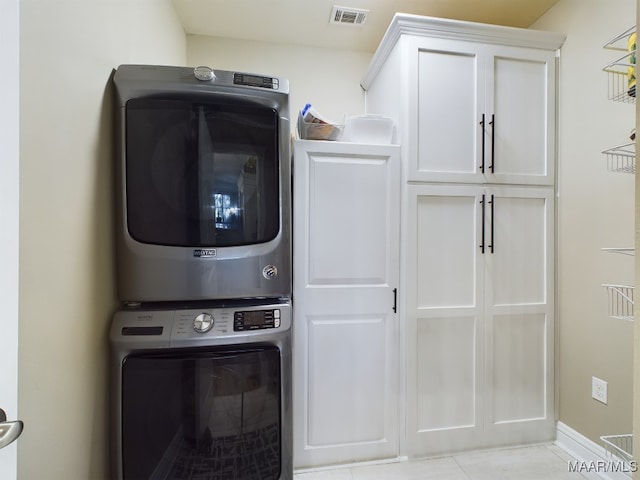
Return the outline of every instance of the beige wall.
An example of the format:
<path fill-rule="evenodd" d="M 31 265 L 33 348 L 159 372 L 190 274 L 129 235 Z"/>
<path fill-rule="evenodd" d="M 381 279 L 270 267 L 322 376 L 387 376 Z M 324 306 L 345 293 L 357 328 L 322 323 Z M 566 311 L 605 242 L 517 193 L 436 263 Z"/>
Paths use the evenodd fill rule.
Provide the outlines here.
<path fill-rule="evenodd" d="M 195 66 L 201 64 L 224 70 L 233 70 L 274 75 L 287 78 L 290 83 L 290 109 L 292 118 L 296 122 L 298 110 L 307 103 L 313 104 L 321 114 L 336 122 L 342 122 L 345 114 L 352 115 L 364 113 L 364 95 L 359 83 L 373 55 L 368 53 L 340 50 L 254 42 L 202 36 L 188 36 L 188 64 Z"/>
<path fill-rule="evenodd" d="M 601 435 L 632 433 L 632 395 L 633 323 L 608 318 L 606 294 L 601 283 L 633 284 L 633 258 L 601 252 L 602 247 L 629 247 L 633 245 L 634 231 L 634 180 L 633 175 L 607 172 L 606 157 L 600 153 L 604 149 L 626 142 L 634 123 L 634 106 L 607 100 L 607 77 L 601 68 L 624 53 L 602 49 L 603 44 L 635 23 L 636 0 L 562 0 L 532 27 L 557 31 L 568 34 L 561 53 L 559 111 L 559 227 L 558 276 L 559 420 L 599 444 Z M 596 376 L 608 382 L 608 406 L 591 399 L 591 376 Z"/>
<path fill-rule="evenodd" d="M 186 38 L 169 0 L 21 0 L 20 199 L 19 404 L 21 417 L 26 426 L 18 447 L 18 479 L 23 480 L 105 480 L 113 478 L 107 470 L 107 423 L 110 415 L 107 400 L 107 334 L 110 317 L 117 306 L 114 290 L 114 259 L 112 243 L 112 94 L 106 91 L 112 69 L 123 63 L 185 64 Z"/>

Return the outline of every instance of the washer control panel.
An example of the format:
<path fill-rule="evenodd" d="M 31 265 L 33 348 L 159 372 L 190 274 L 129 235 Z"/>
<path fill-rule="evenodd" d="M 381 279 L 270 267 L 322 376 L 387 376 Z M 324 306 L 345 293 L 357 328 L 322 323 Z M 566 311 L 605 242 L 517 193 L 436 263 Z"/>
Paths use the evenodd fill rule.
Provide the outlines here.
<path fill-rule="evenodd" d="M 234 314 L 234 331 L 259 330 L 259 329 L 278 328 L 281 322 L 281 314 L 280 309 L 269 309 L 267 310 L 258 310 L 236 311 Z"/>
<path fill-rule="evenodd" d="M 153 310 L 132 309 L 118 312 L 115 317 L 112 326 L 111 336 L 113 340 L 138 346 L 144 344 L 147 348 L 153 345 L 158 348 L 175 345 L 183 346 L 185 342 L 193 341 L 222 342 L 234 341 L 242 342 L 244 338 L 254 339 L 262 335 L 266 336 L 286 334 L 291 330 L 292 319 L 290 303 L 265 303 L 261 305 L 242 304 L 204 308 Z"/>

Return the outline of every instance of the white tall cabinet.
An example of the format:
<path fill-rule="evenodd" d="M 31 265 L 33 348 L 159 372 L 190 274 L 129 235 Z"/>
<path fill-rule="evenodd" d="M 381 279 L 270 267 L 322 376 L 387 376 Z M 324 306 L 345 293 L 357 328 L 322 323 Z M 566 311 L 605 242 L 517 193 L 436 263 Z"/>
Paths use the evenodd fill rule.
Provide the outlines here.
<path fill-rule="evenodd" d="M 555 435 L 554 386 L 554 237 L 556 81 L 557 52 L 565 37 L 552 33 L 397 14 L 389 27 L 361 84 L 366 92 L 366 110 L 395 118 L 402 151 L 401 279 L 399 292 L 400 342 L 401 453 L 413 458 L 468 449 L 551 440 Z"/>
<path fill-rule="evenodd" d="M 400 171 L 400 148 L 396 146 L 297 140 L 294 144 L 294 223 L 293 227 L 294 259 L 294 460 L 296 468 L 396 457 L 399 449 L 398 374 L 399 367 L 397 297 L 399 281 Z"/>

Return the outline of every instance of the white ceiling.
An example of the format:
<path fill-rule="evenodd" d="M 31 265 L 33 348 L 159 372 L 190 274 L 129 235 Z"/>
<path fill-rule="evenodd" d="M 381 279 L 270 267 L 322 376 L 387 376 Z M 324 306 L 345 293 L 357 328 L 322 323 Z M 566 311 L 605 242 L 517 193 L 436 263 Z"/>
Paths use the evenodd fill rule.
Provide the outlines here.
<path fill-rule="evenodd" d="M 560 0 L 250 0 L 173 0 L 175 8 L 187 34 L 192 34 L 260 41 L 371 52 L 375 51 L 395 12 L 423 15 L 518 27 L 528 27 Z M 371 10 L 364 25 L 356 26 L 329 24 L 329 19 L 333 5 Z"/>

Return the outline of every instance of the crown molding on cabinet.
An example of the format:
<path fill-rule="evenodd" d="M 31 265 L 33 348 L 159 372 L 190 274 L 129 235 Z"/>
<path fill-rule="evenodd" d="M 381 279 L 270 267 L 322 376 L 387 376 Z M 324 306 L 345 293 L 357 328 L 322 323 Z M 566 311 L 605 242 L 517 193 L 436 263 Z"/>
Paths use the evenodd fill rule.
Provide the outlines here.
<path fill-rule="evenodd" d="M 362 89 L 367 90 L 387 58 L 402 35 L 407 35 L 471 41 L 479 43 L 505 45 L 553 50 L 559 50 L 567 36 L 563 34 L 536 30 L 502 26 L 401 13 L 396 13 L 382 39 L 361 82 Z"/>

